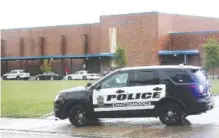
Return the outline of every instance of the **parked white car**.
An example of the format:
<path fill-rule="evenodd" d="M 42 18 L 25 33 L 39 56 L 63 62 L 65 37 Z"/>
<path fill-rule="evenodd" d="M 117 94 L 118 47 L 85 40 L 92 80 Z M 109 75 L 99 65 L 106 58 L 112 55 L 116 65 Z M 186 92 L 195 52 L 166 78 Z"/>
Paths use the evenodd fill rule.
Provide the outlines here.
<path fill-rule="evenodd" d="M 3 80 L 15 79 L 18 80 L 28 80 L 30 77 L 30 73 L 29 73 L 24 70 L 20 69 L 18 70 L 12 70 L 8 73 L 7 73 L 2 76 Z"/>
<path fill-rule="evenodd" d="M 81 79 L 86 80 L 96 80 L 100 78 L 100 75 L 96 73 L 92 73 L 86 70 L 81 70 L 79 71 L 78 71 L 72 74 L 66 75 L 65 78 L 67 80 L 83 80 Z"/>

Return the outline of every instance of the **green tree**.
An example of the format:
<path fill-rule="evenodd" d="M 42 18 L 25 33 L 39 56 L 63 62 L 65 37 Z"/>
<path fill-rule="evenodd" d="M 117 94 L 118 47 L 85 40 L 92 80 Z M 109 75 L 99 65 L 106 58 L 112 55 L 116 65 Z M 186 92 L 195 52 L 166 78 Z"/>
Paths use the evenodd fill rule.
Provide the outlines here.
<path fill-rule="evenodd" d="M 52 66 L 50 62 L 48 61 L 50 60 L 45 59 L 47 60 L 43 60 L 43 63 L 40 67 L 41 71 L 44 72 L 48 72 L 52 71 Z"/>
<path fill-rule="evenodd" d="M 213 72 L 213 80 L 214 78 L 214 72 L 215 68 L 219 67 L 219 41 L 218 43 L 217 39 L 213 38 L 209 38 L 205 44 L 204 45 L 204 50 L 205 58 L 204 62 L 205 68 L 208 72 L 211 68 Z"/>
<path fill-rule="evenodd" d="M 115 64 L 116 64 L 116 67 L 119 68 L 125 67 L 127 63 L 127 59 L 124 48 L 121 48 L 119 45 L 116 49 L 116 51 L 115 51 L 113 59 Z"/>

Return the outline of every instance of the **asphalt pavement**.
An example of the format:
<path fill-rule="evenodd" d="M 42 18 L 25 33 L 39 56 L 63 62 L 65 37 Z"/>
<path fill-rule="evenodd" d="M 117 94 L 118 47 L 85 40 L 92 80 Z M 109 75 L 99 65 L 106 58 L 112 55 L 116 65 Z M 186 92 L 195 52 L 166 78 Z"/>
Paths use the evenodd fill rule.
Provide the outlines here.
<path fill-rule="evenodd" d="M 55 121 L 55 118 L 52 116 L 42 119 L 19 119 L 5 118 L 1 118 L 1 133 L 3 138 L 9 137 L 12 138 L 39 138 L 48 138 L 52 137 L 54 138 L 85 137 L 113 137 L 118 138 L 122 137 L 147 138 L 161 137 L 170 138 L 170 137 L 185 138 L 191 137 L 192 138 L 218 138 L 219 134 L 219 96 L 214 96 L 215 103 L 216 105 L 214 109 L 206 113 L 200 115 L 196 115 L 190 116 L 185 120 L 185 124 L 181 126 L 174 126 L 168 127 L 162 124 L 158 118 L 131 118 L 111 119 L 113 118 L 105 119 L 100 119 L 98 122 L 82 128 L 76 128 L 70 124 L 68 120 L 59 120 Z"/>

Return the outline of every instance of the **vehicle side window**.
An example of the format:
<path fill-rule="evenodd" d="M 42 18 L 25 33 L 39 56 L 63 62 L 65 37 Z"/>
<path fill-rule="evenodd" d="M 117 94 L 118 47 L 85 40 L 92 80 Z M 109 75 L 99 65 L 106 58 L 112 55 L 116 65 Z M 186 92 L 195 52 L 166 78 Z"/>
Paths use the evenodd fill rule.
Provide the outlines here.
<path fill-rule="evenodd" d="M 18 73 L 15 71 L 11 71 L 11 73 Z"/>
<path fill-rule="evenodd" d="M 103 82 L 101 88 L 114 88 L 125 87 L 128 79 L 128 73 L 118 73 L 120 74 L 116 74 L 110 77 Z"/>
<path fill-rule="evenodd" d="M 176 71 L 166 71 L 167 74 L 174 82 L 179 83 L 193 83 L 194 81 L 193 80 L 187 72 L 180 70 Z"/>
<path fill-rule="evenodd" d="M 133 73 L 133 77 L 131 78 L 129 82 L 129 86 L 135 86 L 150 85 L 154 85 L 159 84 L 159 80 L 158 76 L 155 72 L 151 71 L 137 71 Z"/>
<path fill-rule="evenodd" d="M 80 74 L 83 74 L 83 72 L 80 72 Z"/>

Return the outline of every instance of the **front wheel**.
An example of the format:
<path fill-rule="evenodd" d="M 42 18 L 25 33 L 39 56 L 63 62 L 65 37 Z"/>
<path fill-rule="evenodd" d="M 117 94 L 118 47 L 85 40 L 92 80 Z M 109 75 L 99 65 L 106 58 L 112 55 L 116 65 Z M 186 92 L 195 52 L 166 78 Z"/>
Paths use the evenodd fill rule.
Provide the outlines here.
<path fill-rule="evenodd" d="M 69 115 L 69 119 L 70 123 L 76 127 L 82 127 L 87 125 L 89 120 L 88 118 L 88 114 L 86 110 L 85 106 L 81 105 L 78 105 L 74 106 L 71 110 Z"/>
<path fill-rule="evenodd" d="M 170 103 L 165 103 L 161 106 L 159 116 L 160 121 L 164 124 L 168 126 L 175 125 L 179 125 L 183 123 L 184 117 L 183 109 L 177 104 L 176 103 L 168 102 Z"/>
<path fill-rule="evenodd" d="M 83 76 L 83 80 L 87 80 L 87 77 L 85 76 Z"/>

